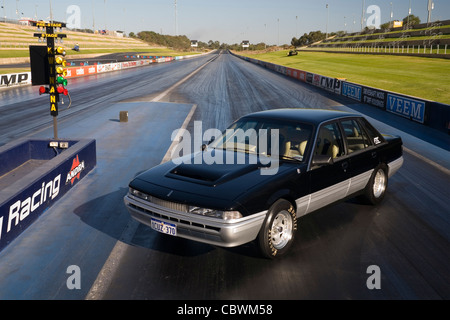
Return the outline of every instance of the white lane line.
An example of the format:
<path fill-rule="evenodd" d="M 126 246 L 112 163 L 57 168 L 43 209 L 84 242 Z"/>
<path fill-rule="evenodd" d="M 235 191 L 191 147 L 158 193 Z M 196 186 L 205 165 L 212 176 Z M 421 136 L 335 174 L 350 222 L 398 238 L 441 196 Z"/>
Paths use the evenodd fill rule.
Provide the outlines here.
<path fill-rule="evenodd" d="M 120 262 L 125 254 L 129 246 L 127 243 L 130 243 L 140 223 L 135 220 L 130 219 L 121 236 L 112 250 L 108 258 L 103 266 L 90 290 L 84 300 L 102 300 L 111 284 L 113 278 L 120 264 Z M 181 128 L 180 132 L 186 129 L 196 110 L 197 105 L 193 105 Z M 161 163 L 168 162 L 171 158 L 172 151 L 178 143 L 178 139 L 174 139 L 163 159 Z"/>
<path fill-rule="evenodd" d="M 450 175 L 450 170 L 431 160 L 412 150 L 405 147 L 403 147 L 403 150 L 408 153 L 415 157 L 416 157 L 430 165 L 448 175 Z"/>
<path fill-rule="evenodd" d="M 215 60 L 216 59 L 212 59 L 208 61 L 203 65 L 187 76 L 166 90 L 161 93 L 152 100 L 152 102 L 158 102 L 160 101 L 173 90 L 189 79 L 205 67 L 211 62 Z"/>

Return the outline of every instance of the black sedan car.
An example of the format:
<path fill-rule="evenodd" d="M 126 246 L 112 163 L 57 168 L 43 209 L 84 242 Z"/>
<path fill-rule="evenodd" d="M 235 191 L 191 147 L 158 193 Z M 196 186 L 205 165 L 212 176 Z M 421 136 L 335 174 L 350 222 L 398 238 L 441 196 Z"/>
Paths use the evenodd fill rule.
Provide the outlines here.
<path fill-rule="evenodd" d="M 375 205 L 381 202 L 386 192 L 389 178 L 399 170 L 403 164 L 402 141 L 400 137 L 380 134 L 363 116 L 339 111 L 312 109 L 281 109 L 259 112 L 242 117 L 200 151 L 159 165 L 137 176 L 129 185 L 129 193 L 124 197 L 125 204 L 133 218 L 159 232 L 223 247 L 234 247 L 256 240 L 264 256 L 271 258 L 283 255 L 288 251 L 293 242 L 297 227 L 297 219 L 332 203 L 351 197 L 358 196 Z"/>

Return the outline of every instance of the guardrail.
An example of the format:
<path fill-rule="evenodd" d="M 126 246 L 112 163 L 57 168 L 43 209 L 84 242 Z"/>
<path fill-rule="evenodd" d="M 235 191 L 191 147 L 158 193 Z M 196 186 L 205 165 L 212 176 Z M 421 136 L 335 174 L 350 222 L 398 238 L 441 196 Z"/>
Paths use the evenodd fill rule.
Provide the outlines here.
<path fill-rule="evenodd" d="M 380 89 L 349 82 L 344 79 L 332 78 L 317 74 L 297 69 L 287 67 L 231 53 L 234 55 L 246 61 L 256 64 L 284 75 L 315 86 L 338 95 L 344 96 L 353 100 L 373 106 L 383 110 L 410 120 L 436 129 L 448 133 L 450 129 L 450 105 Z"/>
<path fill-rule="evenodd" d="M 161 63 L 193 58 L 201 56 L 205 54 L 209 54 L 211 52 L 194 55 L 171 57 L 162 57 L 129 61 L 113 63 L 92 65 L 86 66 L 70 67 L 66 68 L 68 72 L 67 78 L 99 74 L 101 73 L 115 71 L 148 65 L 154 63 Z M 31 72 L 23 72 L 19 73 L 6 74 L 0 75 L 0 89 L 20 85 L 29 85 L 32 83 Z"/>

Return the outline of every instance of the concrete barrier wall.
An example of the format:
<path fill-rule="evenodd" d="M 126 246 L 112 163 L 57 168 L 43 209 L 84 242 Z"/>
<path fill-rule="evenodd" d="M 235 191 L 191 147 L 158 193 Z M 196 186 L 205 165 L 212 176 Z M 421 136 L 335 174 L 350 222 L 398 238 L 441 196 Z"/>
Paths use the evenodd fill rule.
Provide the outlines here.
<path fill-rule="evenodd" d="M 349 82 L 344 79 L 336 79 L 305 71 L 286 67 L 232 53 L 239 58 L 290 77 L 315 86 L 336 94 L 344 96 L 353 100 L 373 106 L 394 114 L 436 129 L 448 133 L 450 129 L 450 105 L 380 89 Z"/>
<path fill-rule="evenodd" d="M 203 54 L 173 57 L 152 57 L 148 59 L 144 59 L 122 62 L 84 66 L 70 67 L 65 68 L 68 72 L 67 78 L 71 78 L 76 77 L 92 75 L 100 73 L 109 72 L 148 65 L 154 63 L 161 63 L 198 57 L 208 53 Z M 30 85 L 32 82 L 31 72 L 23 72 L 17 73 L 0 75 L 0 88 L 7 88 L 20 85 Z"/>
<path fill-rule="evenodd" d="M 70 144 L 68 149 L 57 149 L 58 155 L 54 149 L 49 147 L 50 140 L 33 140 L 21 139 L 0 147 L 0 171 L 0 189 L 0 251 L 24 231 L 46 211 L 74 187 L 96 166 L 96 141 L 92 140 L 66 141 Z M 39 165 L 31 166 L 31 170 L 26 170 L 26 164 L 33 162 Z"/>

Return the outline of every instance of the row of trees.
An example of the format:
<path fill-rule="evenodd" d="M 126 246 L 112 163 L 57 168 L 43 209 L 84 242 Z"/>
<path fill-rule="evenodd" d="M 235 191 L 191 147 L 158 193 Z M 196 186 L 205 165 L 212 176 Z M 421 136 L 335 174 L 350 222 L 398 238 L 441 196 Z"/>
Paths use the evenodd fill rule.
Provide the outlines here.
<path fill-rule="evenodd" d="M 306 46 L 318 41 L 324 40 L 326 38 L 326 34 L 321 32 L 322 31 L 313 31 L 308 34 L 306 33 L 298 39 L 294 37 L 291 42 L 291 46 L 292 45 L 296 47 Z"/>
<path fill-rule="evenodd" d="M 189 50 L 191 45 L 190 39 L 185 36 L 178 36 L 164 35 L 151 31 L 143 31 L 135 35 L 134 33 L 130 33 L 129 37 L 136 37 L 146 42 L 159 45 L 173 48 L 179 50 Z M 291 45 L 295 47 L 299 47 L 311 45 L 313 43 L 324 40 L 326 38 L 326 34 L 320 31 L 312 31 L 309 33 L 304 33 L 298 40 L 296 37 L 292 38 Z M 233 44 L 231 45 L 211 40 L 207 42 L 198 41 L 198 49 L 221 49 L 242 50 L 241 44 Z M 404 24 L 409 26 L 421 23 L 420 18 L 411 14 L 403 19 Z M 267 48 L 267 45 L 263 43 L 257 43 L 259 44 L 249 46 L 248 50 L 263 50 Z M 381 29 L 388 29 L 392 28 L 392 22 L 388 22 L 380 26 Z M 337 34 L 342 34 L 345 32 L 341 31 L 337 33 L 329 33 L 330 36 Z"/>
<path fill-rule="evenodd" d="M 191 41 L 185 36 L 178 36 L 164 35 L 150 31 L 143 31 L 135 35 L 134 33 L 130 33 L 128 36 L 138 38 L 149 43 L 173 48 L 179 50 L 189 50 L 191 46 Z M 198 50 L 207 49 L 211 50 L 218 49 L 242 50 L 241 44 L 234 44 L 230 45 L 225 43 L 221 43 L 217 41 L 210 40 L 207 42 L 198 41 Z M 259 43 L 255 45 L 251 44 L 248 50 L 261 50 L 266 49 L 267 45 L 263 43 Z"/>
<path fill-rule="evenodd" d="M 306 46 L 316 42 L 324 40 L 326 38 L 326 34 L 320 31 L 313 31 L 308 34 L 305 34 L 299 38 L 292 38 L 291 45 L 297 47 Z M 409 28 L 413 25 L 420 24 L 421 22 L 420 18 L 414 15 L 409 15 L 403 19 L 403 25 Z M 380 25 L 380 29 L 385 30 L 393 28 L 393 21 L 390 21 Z M 340 31 L 336 33 L 330 33 L 329 36 L 337 35 L 342 35 L 346 32 Z M 369 32 L 371 29 L 367 28 L 362 32 Z"/>
<path fill-rule="evenodd" d="M 190 48 L 191 44 L 190 40 L 184 35 L 180 36 L 163 35 L 152 31 L 142 31 L 135 36 L 134 34 L 130 34 L 131 37 L 136 37 L 144 41 L 152 44 L 156 44 L 162 46 L 169 47 L 180 50 L 186 50 Z"/>

